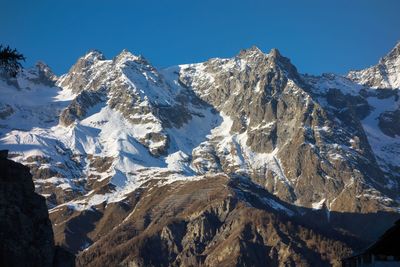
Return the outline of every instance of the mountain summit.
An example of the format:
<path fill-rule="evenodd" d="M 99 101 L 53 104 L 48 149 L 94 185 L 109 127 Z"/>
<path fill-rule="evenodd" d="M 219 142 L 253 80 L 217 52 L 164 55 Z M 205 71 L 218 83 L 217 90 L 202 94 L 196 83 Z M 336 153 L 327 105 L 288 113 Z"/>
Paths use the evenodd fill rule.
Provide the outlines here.
<path fill-rule="evenodd" d="M 378 64 L 367 69 L 359 71 L 353 71 L 348 74 L 348 78 L 356 82 L 370 87 L 383 89 L 387 88 L 391 89 L 392 88 L 400 89 L 400 75 L 399 77 L 400 69 L 400 42 L 398 42 L 396 46 L 384 57 L 380 59 Z"/>

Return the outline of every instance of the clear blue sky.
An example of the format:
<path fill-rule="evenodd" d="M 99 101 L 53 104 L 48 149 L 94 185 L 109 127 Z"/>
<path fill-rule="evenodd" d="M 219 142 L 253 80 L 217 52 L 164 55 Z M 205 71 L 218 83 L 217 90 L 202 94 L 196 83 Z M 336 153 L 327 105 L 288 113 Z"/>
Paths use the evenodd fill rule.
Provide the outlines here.
<path fill-rule="evenodd" d="M 400 0 L 279 0 L 274 1 L 248 0 L 126 0 L 1 0 L 0 23 L 0 42 L 16 48 L 27 57 L 26 67 L 32 65 L 38 60 L 43 60 L 58 74 L 66 72 L 76 60 L 88 50 L 93 48 L 103 51 L 107 58 L 111 58 L 125 48 L 136 54 L 142 54 L 157 67 L 204 61 L 211 57 L 232 57 L 241 49 L 255 45 L 267 53 L 272 48 L 277 48 L 295 64 L 301 72 L 317 74 L 324 72 L 346 73 L 349 69 L 360 69 L 374 64 L 400 40 Z"/>

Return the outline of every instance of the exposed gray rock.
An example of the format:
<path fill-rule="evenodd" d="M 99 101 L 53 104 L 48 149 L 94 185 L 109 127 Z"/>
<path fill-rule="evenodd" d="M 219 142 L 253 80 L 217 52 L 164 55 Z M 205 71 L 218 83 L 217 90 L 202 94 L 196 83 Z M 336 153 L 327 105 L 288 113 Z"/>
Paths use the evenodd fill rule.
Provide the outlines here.
<path fill-rule="evenodd" d="M 380 114 L 379 119 L 379 127 L 383 133 L 384 132 L 387 135 L 391 137 L 400 136 L 400 109 L 395 110 L 397 111 L 390 111 Z"/>
<path fill-rule="evenodd" d="M 10 105 L 6 104 L 0 103 L 0 119 L 5 119 L 14 113 L 14 110 Z"/>
<path fill-rule="evenodd" d="M 69 74 L 62 76 L 58 82 L 59 87 L 68 87 L 74 92 L 78 93 L 82 91 L 82 90 L 91 86 L 91 81 L 90 76 L 94 69 L 90 68 L 97 62 L 105 59 L 104 55 L 100 52 L 96 50 L 90 50 L 84 57 L 80 58 L 76 64 L 69 70 Z"/>
<path fill-rule="evenodd" d="M 87 114 L 90 108 L 91 108 L 105 100 L 105 94 L 104 90 L 100 90 L 96 91 L 83 91 L 77 95 L 77 97 L 71 102 L 67 108 L 63 110 L 60 116 L 60 123 L 65 126 L 71 125 L 75 120 L 79 120 L 84 118 Z"/>
<path fill-rule="evenodd" d="M 222 172 L 221 163 L 214 146 L 211 144 L 206 142 L 201 144 L 200 144 L 197 148 L 192 151 L 192 163 L 191 163 L 193 167 L 197 172 L 201 174 L 210 173 L 215 173 Z"/>
<path fill-rule="evenodd" d="M 32 78 L 28 76 L 28 80 L 34 82 L 34 83 L 51 87 L 55 86 L 55 84 L 58 78 L 52 71 L 49 66 L 44 63 L 39 61 L 40 62 L 37 62 L 34 69 L 33 69 L 27 71 L 33 73 Z"/>

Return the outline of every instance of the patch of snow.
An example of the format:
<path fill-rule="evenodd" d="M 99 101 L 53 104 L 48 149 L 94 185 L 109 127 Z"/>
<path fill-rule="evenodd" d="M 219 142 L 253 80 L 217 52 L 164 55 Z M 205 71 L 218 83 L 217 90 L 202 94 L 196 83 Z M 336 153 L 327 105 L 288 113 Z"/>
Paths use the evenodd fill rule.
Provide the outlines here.
<path fill-rule="evenodd" d="M 291 210 L 285 207 L 279 203 L 274 200 L 270 198 L 263 197 L 262 200 L 265 204 L 271 207 L 276 210 L 280 211 L 284 211 L 288 216 L 294 216 L 294 212 Z"/>
<path fill-rule="evenodd" d="M 325 197 L 324 199 L 322 199 L 318 202 L 316 202 L 312 203 L 312 208 L 318 210 L 318 209 L 322 209 L 323 206 L 326 201 Z"/>
<path fill-rule="evenodd" d="M 369 97 L 367 98 L 369 105 L 374 108 L 371 113 L 362 121 L 362 125 L 367 135 L 368 140 L 380 166 L 385 169 L 388 164 L 400 167 L 400 136 L 392 137 L 385 135 L 380 129 L 378 125 L 378 118 L 380 114 L 386 111 L 392 111 L 398 109 L 400 106 L 400 100 L 395 101 L 394 95 L 393 97 L 382 99 L 375 97 Z"/>

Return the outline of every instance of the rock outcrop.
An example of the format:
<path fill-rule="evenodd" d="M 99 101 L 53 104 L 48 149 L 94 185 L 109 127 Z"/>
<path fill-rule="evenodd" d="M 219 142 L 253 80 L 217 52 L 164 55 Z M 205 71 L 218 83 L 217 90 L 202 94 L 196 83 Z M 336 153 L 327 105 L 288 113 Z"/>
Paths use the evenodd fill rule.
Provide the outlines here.
<path fill-rule="evenodd" d="M 53 266 L 53 259 L 55 251 L 53 237 L 52 225 L 49 219 L 45 198 L 35 193 L 32 178 L 28 168 L 20 164 L 7 159 L 7 151 L 1 151 L 0 156 L 0 257 L 0 265 L 9 267 L 42 266 Z"/>
<path fill-rule="evenodd" d="M 400 136 L 400 108 L 394 111 L 388 111 L 380 114 L 379 119 L 379 126 L 382 132 L 391 137 L 394 138 L 397 136 Z"/>

